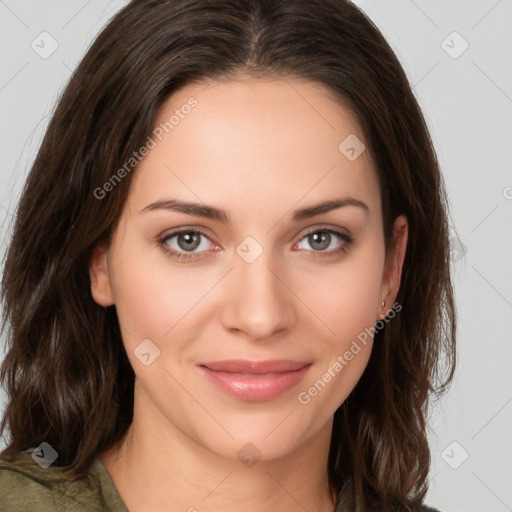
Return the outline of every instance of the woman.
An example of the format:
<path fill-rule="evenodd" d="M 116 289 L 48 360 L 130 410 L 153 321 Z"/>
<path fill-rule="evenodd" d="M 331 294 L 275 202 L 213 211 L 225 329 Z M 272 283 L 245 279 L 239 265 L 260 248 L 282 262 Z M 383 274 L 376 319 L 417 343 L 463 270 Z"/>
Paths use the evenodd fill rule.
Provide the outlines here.
<path fill-rule="evenodd" d="M 2 454 L 0 485 L 5 510 L 220 510 L 401 511 L 424 510 L 430 455 L 425 431 L 429 396 L 443 393 L 453 378 L 455 355 L 455 311 L 451 284 L 445 190 L 427 127 L 399 62 L 377 28 L 356 6 L 344 0 L 220 0 L 134 0 L 118 13 L 96 39 L 63 93 L 24 188 L 5 265 L 2 292 L 9 347 L 0 375 L 10 397 L 1 427 L 10 431 L 9 444 Z"/>

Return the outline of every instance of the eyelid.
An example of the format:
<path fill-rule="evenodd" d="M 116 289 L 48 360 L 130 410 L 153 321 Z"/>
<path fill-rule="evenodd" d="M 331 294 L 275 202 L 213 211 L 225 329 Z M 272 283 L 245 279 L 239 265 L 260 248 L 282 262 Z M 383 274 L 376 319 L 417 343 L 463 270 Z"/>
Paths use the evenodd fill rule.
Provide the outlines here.
<path fill-rule="evenodd" d="M 169 238 L 172 236 L 177 235 L 183 233 L 192 232 L 196 232 L 201 234 L 213 242 L 212 237 L 208 229 L 198 226 L 180 226 L 182 227 L 162 231 L 156 238 L 160 240 Z"/>
<path fill-rule="evenodd" d="M 301 239 L 308 235 L 319 231 L 326 230 L 332 230 L 344 235 L 348 237 L 351 237 L 347 229 L 337 226 L 335 226 L 327 224 L 324 225 L 320 224 L 321 225 L 316 225 L 310 228 L 307 228 L 306 232 L 304 232 L 300 239 Z"/>

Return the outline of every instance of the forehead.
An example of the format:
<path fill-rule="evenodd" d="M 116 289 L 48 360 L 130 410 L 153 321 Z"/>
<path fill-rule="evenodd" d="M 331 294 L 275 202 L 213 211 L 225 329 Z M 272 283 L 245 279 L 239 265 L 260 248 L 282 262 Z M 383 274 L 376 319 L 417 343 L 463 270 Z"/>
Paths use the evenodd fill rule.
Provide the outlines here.
<path fill-rule="evenodd" d="M 311 82 L 280 78 L 256 79 L 247 78 L 230 81 L 206 81 L 187 84 L 171 95 L 161 107 L 151 136 L 155 144 L 139 165 L 133 178 L 131 200 L 139 204 L 157 200 L 167 195 L 186 199 L 246 206 L 278 201 L 284 206 L 296 204 L 302 199 L 306 203 L 341 195 L 351 195 L 369 203 L 380 205 L 377 177 L 368 151 L 363 151 L 357 159 L 347 158 L 347 145 L 360 152 L 359 140 L 364 143 L 364 137 L 353 114 L 341 104 L 325 86 Z"/>

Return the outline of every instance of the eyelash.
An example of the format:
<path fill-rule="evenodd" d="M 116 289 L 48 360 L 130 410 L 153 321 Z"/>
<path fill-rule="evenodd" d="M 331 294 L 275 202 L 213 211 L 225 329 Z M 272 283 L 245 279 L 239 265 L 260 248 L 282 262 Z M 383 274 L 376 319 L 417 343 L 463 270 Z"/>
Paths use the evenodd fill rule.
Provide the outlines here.
<path fill-rule="evenodd" d="M 332 257 L 346 252 L 353 242 L 353 238 L 346 234 L 331 228 L 316 228 L 309 231 L 301 238 L 299 242 L 303 240 L 313 233 L 327 233 L 335 235 L 345 242 L 345 243 L 338 248 L 328 251 L 307 251 L 309 252 L 313 252 L 313 257 Z M 208 235 L 200 229 L 195 228 L 193 229 L 182 229 L 173 232 L 158 240 L 158 242 L 164 252 L 170 257 L 176 260 L 190 260 L 197 259 L 201 253 L 190 253 L 173 251 L 169 247 L 166 242 L 171 238 L 184 233 L 190 233 L 199 234 L 209 239 Z"/>

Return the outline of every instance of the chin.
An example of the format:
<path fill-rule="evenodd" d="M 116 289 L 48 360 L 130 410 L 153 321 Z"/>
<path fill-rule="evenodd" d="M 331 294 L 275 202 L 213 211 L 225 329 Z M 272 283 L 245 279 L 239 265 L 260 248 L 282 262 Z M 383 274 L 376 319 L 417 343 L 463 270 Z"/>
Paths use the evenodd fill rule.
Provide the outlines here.
<path fill-rule="evenodd" d="M 290 413 L 293 409 L 288 412 L 263 418 L 259 420 L 253 416 L 246 417 L 246 421 L 241 421 L 240 417 L 233 418 L 233 422 L 226 421 L 222 422 L 233 437 L 228 434 L 209 435 L 205 432 L 199 434 L 199 441 L 205 448 L 218 455 L 228 459 L 237 459 L 244 463 L 245 459 L 252 461 L 270 461 L 285 457 L 296 450 L 315 433 L 311 430 L 307 431 L 306 427 L 298 424 L 291 419 L 301 410 Z"/>

